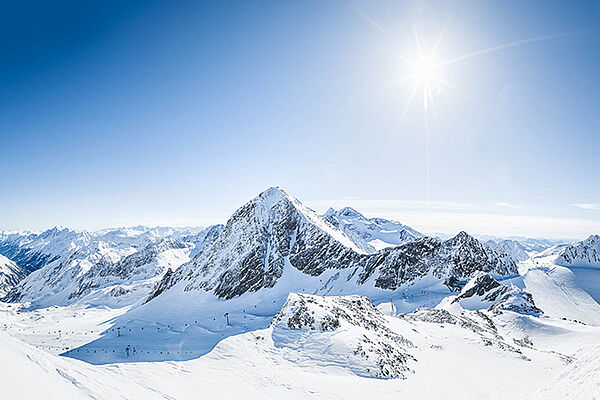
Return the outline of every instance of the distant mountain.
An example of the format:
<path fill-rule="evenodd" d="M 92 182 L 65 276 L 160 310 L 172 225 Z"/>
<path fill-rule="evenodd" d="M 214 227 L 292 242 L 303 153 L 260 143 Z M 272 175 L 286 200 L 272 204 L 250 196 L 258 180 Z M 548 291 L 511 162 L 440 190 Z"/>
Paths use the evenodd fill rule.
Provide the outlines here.
<path fill-rule="evenodd" d="M 148 227 L 140 226 L 125 228 L 107 229 L 94 232 L 82 230 L 74 230 L 58 226 L 40 233 L 24 232 L 0 232 L 0 253 L 14 261 L 29 273 L 38 269 L 77 249 L 83 249 L 91 247 L 125 249 L 139 249 L 150 243 L 155 242 L 165 237 L 179 238 L 186 235 L 199 234 L 199 229 L 195 228 Z"/>
<path fill-rule="evenodd" d="M 4 255 L 17 263 L 29 273 L 38 269 L 58 258 L 73 246 L 83 246 L 89 243 L 89 234 L 86 232 L 78 232 L 65 228 L 55 227 L 41 233 L 22 232 L 14 233 L 0 232 L 0 254 Z"/>
<path fill-rule="evenodd" d="M 593 235 L 582 241 L 567 245 L 562 248 L 557 260 L 557 264 L 567 266 L 579 266 L 600 267 L 600 235 Z"/>
<path fill-rule="evenodd" d="M 554 246 L 564 244 L 570 241 L 555 239 L 534 238 L 516 237 L 511 237 L 507 239 L 517 240 L 531 255 L 544 251 Z"/>
<path fill-rule="evenodd" d="M 0 296 L 4 295 L 17 284 L 26 277 L 26 271 L 11 260 L 1 255 L 0 256 Z"/>
<path fill-rule="evenodd" d="M 526 247 L 519 242 L 514 240 L 508 239 L 496 241 L 490 240 L 484 243 L 497 252 L 507 254 L 516 262 L 527 260 L 530 256 L 530 252 L 527 251 Z"/>
<path fill-rule="evenodd" d="M 214 230 L 219 231 L 219 227 L 210 227 L 200 231 L 190 228 L 149 228 L 141 227 L 111 229 L 97 232 L 76 231 L 65 228 L 54 228 L 40 234 L 14 235 L 4 235 L 4 242 L 16 249 L 15 254 L 23 256 L 25 262 L 35 260 L 42 266 L 30 274 L 6 295 L 5 300 L 13 302 L 30 301 L 40 305 L 51 304 L 64 304 L 84 299 L 88 302 L 111 305 L 125 305 L 133 303 L 148 296 L 156 283 L 169 268 L 175 269 L 181 264 L 188 261 L 193 250 L 205 246 L 206 242 L 214 239 Z M 187 238 L 191 242 L 187 242 L 176 238 Z"/>
<path fill-rule="evenodd" d="M 591 235 L 585 240 L 568 244 L 559 244 L 547 249 L 532 257 L 533 263 L 551 263 L 562 266 L 569 267 L 600 267 L 600 235 Z"/>
<path fill-rule="evenodd" d="M 174 272 L 167 273 L 151 297 L 155 297 L 166 291 L 208 291 L 221 298 L 230 299 L 248 292 L 254 292 L 275 287 L 279 283 L 285 286 L 284 292 L 308 290 L 315 294 L 359 293 L 373 289 L 390 291 L 429 277 L 435 282 L 466 279 L 478 270 L 504 276 L 518 273 L 513 260 L 492 250 L 464 232 L 446 241 L 435 238 L 422 237 L 395 247 L 386 248 L 374 254 L 368 254 L 343 232 L 279 188 L 270 188 L 236 211 L 229 220 L 219 237 L 196 255 L 191 262 L 184 264 Z"/>
<path fill-rule="evenodd" d="M 179 238 L 184 242 L 193 244 L 194 247 L 190 253 L 190 257 L 193 257 L 199 252 L 208 244 L 213 242 L 219 236 L 222 231 L 224 227 L 221 223 L 217 225 L 213 225 L 203 229 L 199 232 L 193 234 L 187 235 L 183 235 Z"/>
<path fill-rule="evenodd" d="M 349 206 L 336 211 L 332 207 L 323 215 L 324 219 L 345 233 L 359 248 L 368 253 L 374 253 L 384 248 L 396 246 L 424 236 L 417 231 L 401 223 L 381 218 L 367 218 Z"/>
<path fill-rule="evenodd" d="M 568 243 L 569 240 L 540 238 L 531 238 L 520 236 L 499 237 L 490 235 L 474 235 L 480 240 L 484 241 L 493 247 L 493 243 L 497 244 L 500 248 L 504 248 L 511 254 L 520 258 L 524 258 L 523 251 L 530 257 L 555 246 Z"/>

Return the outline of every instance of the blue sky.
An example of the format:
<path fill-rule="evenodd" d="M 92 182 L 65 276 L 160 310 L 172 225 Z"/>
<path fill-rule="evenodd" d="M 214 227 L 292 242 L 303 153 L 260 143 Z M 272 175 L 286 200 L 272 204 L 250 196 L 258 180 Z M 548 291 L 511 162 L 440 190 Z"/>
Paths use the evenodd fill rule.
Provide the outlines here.
<path fill-rule="evenodd" d="M 128 225 L 202 225 L 224 221 L 238 206 L 269 186 L 279 185 L 317 211 L 349 204 L 370 216 L 389 216 L 427 232 L 455 232 L 462 229 L 475 233 L 580 238 L 600 231 L 600 136 L 598 129 L 600 102 L 599 4 L 592 2 L 517 1 L 477 2 L 362 2 L 356 1 L 248 2 L 76 2 L 3 2 L 0 6 L 0 113 L 2 206 L 0 210 L 0 229 L 41 229 L 58 224 L 80 229 Z M 438 63 L 497 46 L 551 36 L 547 38 L 489 51 L 438 68 L 436 76 L 448 84 L 434 84 L 426 113 L 420 93 L 408 104 L 416 80 L 407 76 L 414 69 L 402 60 L 418 58 L 415 30 L 423 53 L 431 50 L 444 31 L 434 56 Z"/>

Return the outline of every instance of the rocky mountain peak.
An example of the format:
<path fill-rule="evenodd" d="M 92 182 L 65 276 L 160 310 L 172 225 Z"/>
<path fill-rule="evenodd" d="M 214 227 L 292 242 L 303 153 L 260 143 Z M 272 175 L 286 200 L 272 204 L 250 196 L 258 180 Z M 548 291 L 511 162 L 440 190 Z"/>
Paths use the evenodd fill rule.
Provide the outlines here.
<path fill-rule="evenodd" d="M 460 244 L 466 243 L 471 244 L 478 242 L 475 238 L 464 231 L 460 231 L 459 233 L 449 240 L 449 242 Z"/>
<path fill-rule="evenodd" d="M 581 243 L 587 246 L 595 246 L 599 244 L 600 244 L 600 235 L 594 234 L 596 235 L 591 235 L 586 239 L 583 241 Z"/>
<path fill-rule="evenodd" d="M 39 236 L 41 238 L 48 238 L 57 236 L 61 235 L 65 235 L 71 233 L 76 233 L 76 231 L 72 230 L 69 228 L 58 225 L 55 226 L 42 232 Z"/>
<path fill-rule="evenodd" d="M 302 228 L 316 229 L 332 237 L 345 246 L 359 252 L 363 251 L 355 245 L 353 241 L 312 210 L 306 207 L 298 200 L 288 194 L 282 189 L 278 187 L 271 187 L 263 192 L 240 208 L 231 216 L 227 223 L 224 232 L 230 234 L 234 231 L 258 230 L 261 234 L 270 236 L 279 235 L 289 240 L 293 231 Z"/>
<path fill-rule="evenodd" d="M 335 219 L 330 223 L 278 188 L 271 188 L 245 204 L 234 213 L 217 239 L 198 253 L 191 262 L 183 265 L 170 276 L 166 277 L 151 296 L 153 298 L 170 289 L 188 291 L 209 291 L 218 297 L 230 299 L 244 294 L 274 287 L 283 275 L 286 267 L 295 269 L 305 275 L 307 279 L 315 278 L 319 285 L 314 293 L 328 293 L 334 290 L 338 293 L 346 293 L 349 281 L 358 286 L 366 284 L 385 290 L 393 290 L 430 274 L 442 280 L 452 277 L 464 279 L 481 270 L 503 275 L 516 274 L 516 265 L 510 260 L 506 260 L 474 238 L 463 232 L 447 242 L 425 237 L 415 238 L 409 228 L 393 221 L 381 220 L 377 222 Z M 356 243 L 381 246 L 382 250 L 368 251 Z M 335 276 L 326 283 L 318 277 L 327 271 Z M 297 291 L 307 288 L 291 285 L 290 290 Z"/>
<path fill-rule="evenodd" d="M 338 215 L 345 217 L 358 218 L 365 219 L 365 217 L 360 213 L 354 209 L 350 207 L 345 207 L 337 211 Z"/>
<path fill-rule="evenodd" d="M 600 267 L 600 235 L 592 235 L 583 241 L 564 246 L 559 247 L 556 249 L 561 249 L 557 258 L 557 262 L 559 265 L 572 266 L 583 266 Z"/>
<path fill-rule="evenodd" d="M 278 202 L 284 200 L 291 201 L 293 200 L 283 189 L 278 186 L 274 186 L 265 190 L 258 195 L 256 199 L 262 199 L 266 201 L 273 202 L 271 203 Z"/>

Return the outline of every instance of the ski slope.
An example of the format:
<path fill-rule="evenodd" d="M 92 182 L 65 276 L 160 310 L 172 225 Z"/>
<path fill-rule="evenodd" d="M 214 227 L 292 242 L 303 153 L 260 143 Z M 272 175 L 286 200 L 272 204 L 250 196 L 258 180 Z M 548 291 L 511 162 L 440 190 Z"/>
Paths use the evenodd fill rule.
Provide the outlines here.
<path fill-rule="evenodd" d="M 497 333 L 490 329 L 485 319 L 472 312 L 457 308 L 447 315 L 470 322 L 464 325 L 429 319 L 425 311 L 412 318 L 399 318 L 380 315 L 377 319 L 388 329 L 413 344 L 403 347 L 416 361 L 409 361 L 406 379 L 377 379 L 356 374 L 357 365 L 348 362 L 342 349 L 358 337 L 355 325 L 343 323 L 334 331 L 288 330 L 286 318 L 266 328 L 231 336 L 221 341 L 206 355 L 185 361 L 155 362 L 131 362 L 115 364 L 94 365 L 70 358 L 60 357 L 34 347 L 4 332 L 0 332 L 2 392 L 11 398 L 78 399 L 86 398 L 107 399 L 194 399 L 199 397 L 240 398 L 333 399 L 396 398 L 403 397 L 460 399 L 495 399 L 522 398 L 542 388 L 553 393 L 555 377 L 562 373 L 576 373 L 579 369 L 569 368 L 569 358 L 554 350 L 556 344 L 542 340 L 540 332 L 547 332 L 551 338 L 561 333 L 560 350 L 599 340 L 598 328 L 566 321 L 543 319 L 508 312 L 493 318 Z M 589 392 L 598 383 L 598 377 L 579 374 Z M 102 321 L 100 310 L 96 316 L 79 318 L 94 325 Z M 520 347 L 513 341 L 531 337 L 532 347 Z M 66 307 L 47 311 L 57 316 L 73 311 Z M 26 318 L 26 313 L 13 313 L 12 318 Z M 588 364 L 594 360 L 585 357 L 582 362 Z M 298 334 L 302 335 L 302 340 L 291 340 Z M 24 376 L 36 385 L 27 385 Z M 111 316 L 110 310 L 104 310 L 106 318 Z M 456 369 L 458 359 L 461 367 Z"/>

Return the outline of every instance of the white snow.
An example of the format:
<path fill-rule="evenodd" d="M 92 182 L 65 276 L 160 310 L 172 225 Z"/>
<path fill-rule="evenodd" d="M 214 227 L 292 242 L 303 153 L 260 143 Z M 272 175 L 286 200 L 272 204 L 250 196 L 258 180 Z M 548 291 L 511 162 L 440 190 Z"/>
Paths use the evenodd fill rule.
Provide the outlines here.
<path fill-rule="evenodd" d="M 209 252 L 205 248 L 229 228 L 228 242 L 209 251 L 217 254 L 202 273 L 215 275 L 224 272 L 232 254 L 252 254 L 255 236 L 264 228 L 273 234 L 273 213 L 292 210 L 292 219 L 279 218 L 297 225 L 296 233 L 290 235 L 291 247 L 300 240 L 298 234 L 304 227 L 332 237 L 336 249 L 342 246 L 364 254 L 401 244 L 410 228 L 395 222 L 365 217 L 350 209 L 327 212 L 335 221 L 329 222 L 278 188 L 271 188 L 240 210 L 242 230 L 231 229 L 237 222 L 205 229 L 132 227 L 90 232 L 56 228 L 40 233 L 0 233 L 2 243 L 24 249 L 23 260 L 30 261 L 40 254 L 51 256 L 46 266 L 34 272 L 16 286 L 23 292 L 23 302 L 0 303 L 0 399 L 194 399 L 201 398 L 362 399 L 372 398 L 475 399 L 600 399 L 600 237 L 593 236 L 579 243 L 554 245 L 550 241 L 517 239 L 498 244 L 502 250 L 520 261 L 518 275 L 493 276 L 502 285 L 502 297 L 487 296 L 492 290 L 454 301 L 475 285 L 477 275 L 453 293 L 430 268 L 426 274 L 388 291 L 376 287 L 374 274 L 359 286 L 357 268 L 328 268 L 318 275 L 306 274 L 283 255 L 280 274 L 271 286 L 261 286 L 259 290 L 242 292 L 227 300 L 216 296 L 210 285 L 197 287 L 186 277 L 147 303 L 145 299 L 167 269 L 190 268 Z M 461 232 L 440 258 L 439 272 L 448 270 L 474 249 L 472 238 Z M 19 266 L 0 255 L 0 279 Z M 524 293 L 530 293 L 543 314 L 522 312 L 528 304 Z M 274 252 L 271 241 L 265 241 L 265 260 Z M 483 254 L 496 254 L 484 246 Z"/>
<path fill-rule="evenodd" d="M 197 399 L 200 392 L 206 398 L 312 398 L 335 399 L 394 398 L 498 399 L 522 398 L 535 391 L 535 398 L 591 398 L 598 383 L 596 355 L 570 353 L 577 358 L 572 366 L 559 354 L 600 338 L 598 328 L 570 322 L 507 313 L 493 318 L 505 342 L 517 348 L 512 339 L 530 338 L 534 348 L 519 347 L 521 354 L 483 343 L 481 334 L 457 324 L 436 323 L 382 316 L 385 326 L 414 344 L 405 349 L 417 361 L 410 361 L 406 379 L 378 379 L 356 375 L 355 370 L 365 365 L 343 357 L 360 336 L 353 326 L 342 323 L 341 331 L 320 332 L 281 330 L 277 325 L 233 336 L 220 341 L 210 353 L 187 361 L 137 362 L 134 357 L 124 364 L 92 365 L 74 359 L 56 356 L 7 335 L 13 331 L 0 332 L 0 351 L 4 357 L 0 373 L 3 393 L 10 398 L 82 399 L 91 397 L 99 399 L 125 398 L 130 399 Z M 93 315 L 70 317 L 74 306 L 56 309 L 38 310 L 38 314 L 72 327 L 83 322 L 91 327 L 102 325 L 101 313 L 108 319 L 113 315 L 111 310 L 95 310 Z M 30 313 L 9 311 L 3 306 L 2 319 L 21 320 L 28 329 L 36 326 L 36 321 L 25 321 Z M 464 315 L 485 327 L 485 321 L 470 312 Z M 567 376 L 557 384 L 555 376 Z M 71 339 L 67 336 L 62 337 L 66 345 Z M 299 340 L 289 340 L 299 334 Z M 159 339 L 149 345 L 162 343 Z M 460 315 L 460 309 L 451 315 Z"/>

